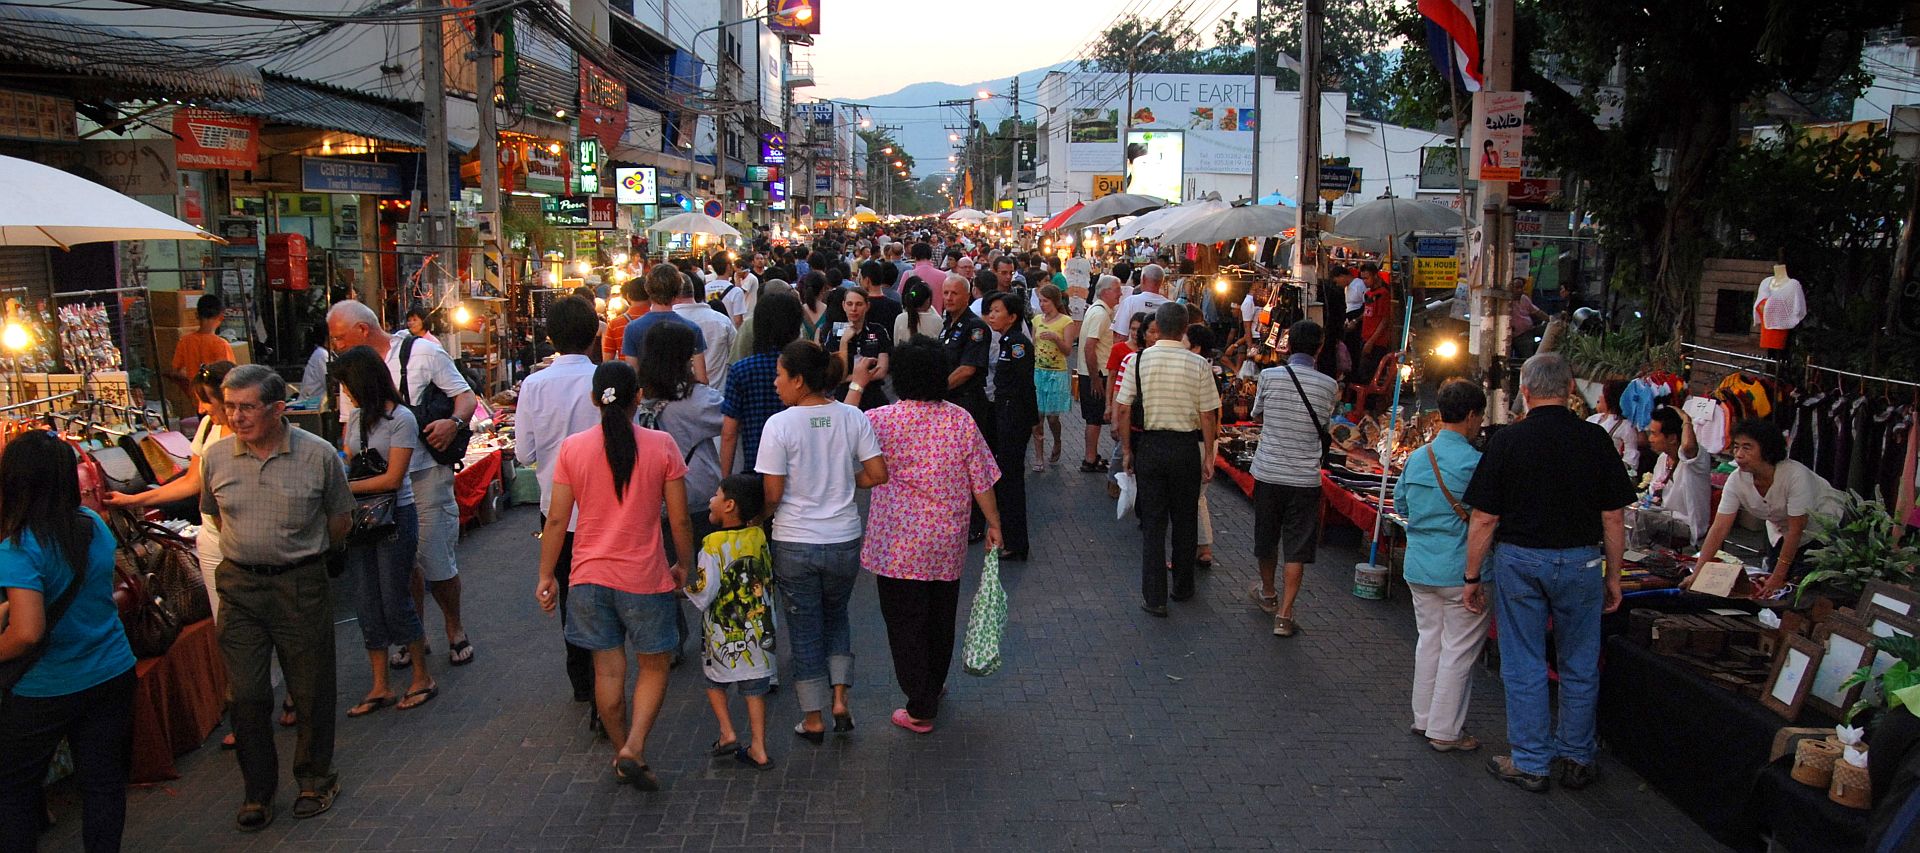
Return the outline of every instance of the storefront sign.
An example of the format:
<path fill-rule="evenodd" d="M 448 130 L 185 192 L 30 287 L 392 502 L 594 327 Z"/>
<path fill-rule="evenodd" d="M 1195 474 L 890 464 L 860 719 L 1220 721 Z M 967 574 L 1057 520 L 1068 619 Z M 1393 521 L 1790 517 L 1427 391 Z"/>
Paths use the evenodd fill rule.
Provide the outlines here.
<path fill-rule="evenodd" d="M 1458 258 L 1450 257 L 1416 257 L 1414 265 L 1414 275 L 1413 286 L 1421 288 L 1453 288 L 1457 282 L 1459 271 Z"/>
<path fill-rule="evenodd" d="M 81 175 L 128 196 L 173 196 L 179 187 L 174 152 L 174 140 L 131 140 L 86 140 L 74 145 L 49 145 L 36 147 L 36 159 L 45 164 Z"/>
<path fill-rule="evenodd" d="M 1120 192 L 1125 185 L 1125 176 L 1114 174 L 1095 174 L 1092 180 L 1092 198 L 1097 199 Z"/>
<path fill-rule="evenodd" d="M 1135 74 L 1131 100 L 1127 90 L 1128 76 L 1090 72 L 1066 74 L 1063 105 L 1067 110 L 1070 167 L 1078 172 L 1110 168 L 1121 161 L 1120 137 L 1122 130 L 1185 131 L 1185 170 L 1196 173 L 1250 174 L 1252 166 L 1251 136 L 1257 125 L 1257 88 L 1244 77 L 1197 74 Z M 1132 103 L 1131 121 L 1120 112 Z"/>
<path fill-rule="evenodd" d="M 584 139 L 574 144 L 574 171 L 577 186 L 573 189 L 580 193 L 589 194 L 597 193 L 600 188 L 600 167 L 602 147 L 597 139 Z"/>
<path fill-rule="evenodd" d="M 814 188 L 816 192 L 832 192 L 832 177 L 829 175 L 816 175 Z"/>
<path fill-rule="evenodd" d="M 745 170 L 746 174 L 746 181 L 757 183 L 768 183 L 778 180 L 779 171 L 777 167 L 767 166 L 747 166 Z"/>
<path fill-rule="evenodd" d="M 616 200 L 619 204 L 654 204 L 657 200 L 657 175 L 655 167 L 615 168 L 616 184 L 615 182 Z"/>
<path fill-rule="evenodd" d="M 1523 177 L 1523 139 L 1526 127 L 1525 112 L 1528 94 L 1521 92 L 1483 92 L 1474 94 L 1479 106 L 1475 114 L 1482 116 L 1482 122 L 1476 137 L 1477 147 L 1474 153 L 1472 178 L 1494 182 L 1517 181 Z"/>
<path fill-rule="evenodd" d="M 810 119 L 814 125 L 832 126 L 834 119 L 834 104 L 827 102 L 811 102 L 807 103 L 794 104 L 794 109 L 796 114 L 804 119 Z"/>
<path fill-rule="evenodd" d="M 624 83 L 584 58 L 578 60 L 580 79 L 580 135 L 596 140 L 608 150 L 618 145 L 624 132 L 627 115 L 626 106 L 626 89 Z"/>
<path fill-rule="evenodd" d="M 1457 253 L 1458 242 L 1456 237 L 1450 236 L 1417 236 L 1415 246 L 1415 256 L 1428 258 L 1439 257 L 1454 257 Z"/>
<path fill-rule="evenodd" d="M 783 165 L 787 163 L 786 151 L 788 136 L 783 132 L 774 132 L 761 135 L 760 161 L 765 164 L 774 165 Z"/>
<path fill-rule="evenodd" d="M 538 142 L 525 142 L 520 145 L 521 161 L 524 177 L 523 190 L 530 192 L 541 192 L 559 195 L 566 193 L 568 188 L 568 170 L 564 155 L 567 146 L 560 143 Z"/>
<path fill-rule="evenodd" d="M 222 250 L 228 253 L 249 254 L 258 249 L 261 224 L 261 220 L 250 216 L 227 216 L 217 218 L 215 232 L 228 242 Z"/>
<path fill-rule="evenodd" d="M 302 189 L 308 192 L 386 195 L 399 195 L 403 192 L 400 168 L 397 164 L 318 157 L 302 157 Z"/>
<path fill-rule="evenodd" d="M 172 131 L 177 140 L 176 147 L 177 165 L 184 169 L 227 169 L 250 170 L 257 168 L 260 121 L 256 118 L 232 115 L 200 108 L 179 108 L 173 114 Z"/>
<path fill-rule="evenodd" d="M 562 196 L 541 199 L 543 219 L 548 225 L 564 228 L 587 228 L 590 224 L 588 196 Z"/>
<path fill-rule="evenodd" d="M 588 198 L 588 207 L 589 227 L 595 229 L 606 230 L 614 228 L 618 219 L 618 205 L 614 199 L 596 196 Z"/>
<path fill-rule="evenodd" d="M 821 33 L 820 16 L 820 0 L 770 0 L 767 13 L 767 26 L 773 32 L 782 35 L 817 35 Z"/>
<path fill-rule="evenodd" d="M 768 198 L 773 202 L 782 205 L 779 209 L 784 209 L 784 203 L 788 196 L 788 183 L 786 179 L 780 179 L 768 184 Z"/>
<path fill-rule="evenodd" d="M 31 140 L 71 142 L 77 140 L 74 102 L 70 99 L 0 89 L 0 137 Z"/>
<path fill-rule="evenodd" d="M 1465 157 L 1465 149 L 1454 146 L 1429 146 L 1421 149 L 1420 171 L 1418 177 L 1418 190 L 1456 190 L 1461 188 L 1464 170 L 1461 158 Z"/>

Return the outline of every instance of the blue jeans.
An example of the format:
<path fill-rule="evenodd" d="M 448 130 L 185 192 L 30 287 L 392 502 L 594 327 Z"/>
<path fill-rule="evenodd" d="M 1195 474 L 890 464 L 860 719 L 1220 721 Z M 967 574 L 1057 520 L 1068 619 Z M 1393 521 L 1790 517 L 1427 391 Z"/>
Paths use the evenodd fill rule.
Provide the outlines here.
<path fill-rule="evenodd" d="M 1502 544 L 1495 549 L 1492 595 L 1498 624 L 1501 674 L 1506 694 L 1508 735 L 1514 767 L 1529 774 L 1547 775 L 1551 761 L 1559 756 L 1590 765 L 1596 756 L 1596 722 L 1602 613 L 1606 596 L 1601 551 L 1597 546 L 1566 549 L 1535 549 Z M 1560 685 L 1558 729 L 1554 729 L 1549 704 L 1549 681 L 1545 647 L 1550 617 L 1557 650 L 1557 671 Z"/>
<path fill-rule="evenodd" d="M 810 713 L 829 709 L 833 686 L 850 685 L 854 658 L 851 646 L 848 606 L 860 568 L 861 539 L 841 543 L 817 544 L 772 541 L 775 582 L 786 603 L 796 694 L 802 711 Z"/>
<path fill-rule="evenodd" d="M 347 551 L 348 571 L 351 577 L 364 648 L 376 650 L 424 639 L 423 624 L 411 598 L 410 583 L 413 571 L 418 533 L 416 507 L 410 504 L 394 509 L 395 533 L 375 543 L 351 546 Z"/>

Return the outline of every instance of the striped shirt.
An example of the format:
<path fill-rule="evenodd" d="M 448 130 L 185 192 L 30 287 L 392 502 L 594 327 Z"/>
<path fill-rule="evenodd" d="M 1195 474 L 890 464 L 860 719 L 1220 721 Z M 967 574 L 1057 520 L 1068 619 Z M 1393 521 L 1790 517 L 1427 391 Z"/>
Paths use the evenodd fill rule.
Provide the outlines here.
<path fill-rule="evenodd" d="M 1118 404 L 1133 406 L 1136 421 L 1144 430 L 1187 432 L 1199 430 L 1202 414 L 1220 410 L 1221 402 L 1211 369 L 1207 360 L 1187 350 L 1181 340 L 1161 340 L 1128 361 L 1123 371 L 1115 399 Z M 1136 388 L 1145 399 L 1142 404 L 1136 404 Z M 1137 367 L 1141 372 L 1138 382 L 1130 375 Z"/>
<path fill-rule="evenodd" d="M 1262 422 L 1259 442 L 1250 472 L 1257 480 L 1273 484 L 1304 487 L 1320 485 L 1321 448 L 1319 430 L 1329 424 L 1339 393 L 1338 382 L 1314 369 L 1312 356 L 1294 355 L 1287 362 L 1301 386 L 1298 391 L 1284 367 L 1267 368 L 1259 374 L 1257 394 L 1251 409 L 1251 417 Z M 1319 422 L 1309 416 L 1300 396 L 1303 389 Z"/>

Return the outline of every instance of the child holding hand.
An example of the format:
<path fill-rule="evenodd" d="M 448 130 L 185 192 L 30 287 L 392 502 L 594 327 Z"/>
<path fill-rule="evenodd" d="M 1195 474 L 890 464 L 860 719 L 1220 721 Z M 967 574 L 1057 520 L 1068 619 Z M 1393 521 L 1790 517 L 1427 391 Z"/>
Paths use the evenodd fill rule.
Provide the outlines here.
<path fill-rule="evenodd" d="M 733 755 L 739 763 L 763 771 L 775 766 L 766 749 L 766 696 L 772 685 L 775 633 L 769 593 L 772 583 L 770 548 L 764 533 L 757 523 L 764 508 L 764 492 L 759 475 L 737 474 L 727 477 L 709 501 L 710 520 L 720 528 L 703 539 L 697 569 L 688 579 L 686 595 L 703 613 L 702 660 L 709 702 L 719 725 L 719 736 L 709 749 L 713 757 Z M 741 744 L 729 712 L 728 685 L 736 685 L 746 700 L 750 730 L 750 745 Z"/>

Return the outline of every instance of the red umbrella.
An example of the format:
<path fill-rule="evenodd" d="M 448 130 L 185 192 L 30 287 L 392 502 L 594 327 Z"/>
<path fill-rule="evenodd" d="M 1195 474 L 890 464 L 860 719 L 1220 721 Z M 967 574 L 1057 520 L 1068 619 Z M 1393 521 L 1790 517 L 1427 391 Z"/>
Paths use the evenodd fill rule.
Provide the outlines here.
<path fill-rule="evenodd" d="M 1084 203 L 1076 202 L 1075 204 L 1049 219 L 1039 227 L 1042 232 L 1057 230 L 1066 219 L 1085 207 Z"/>

